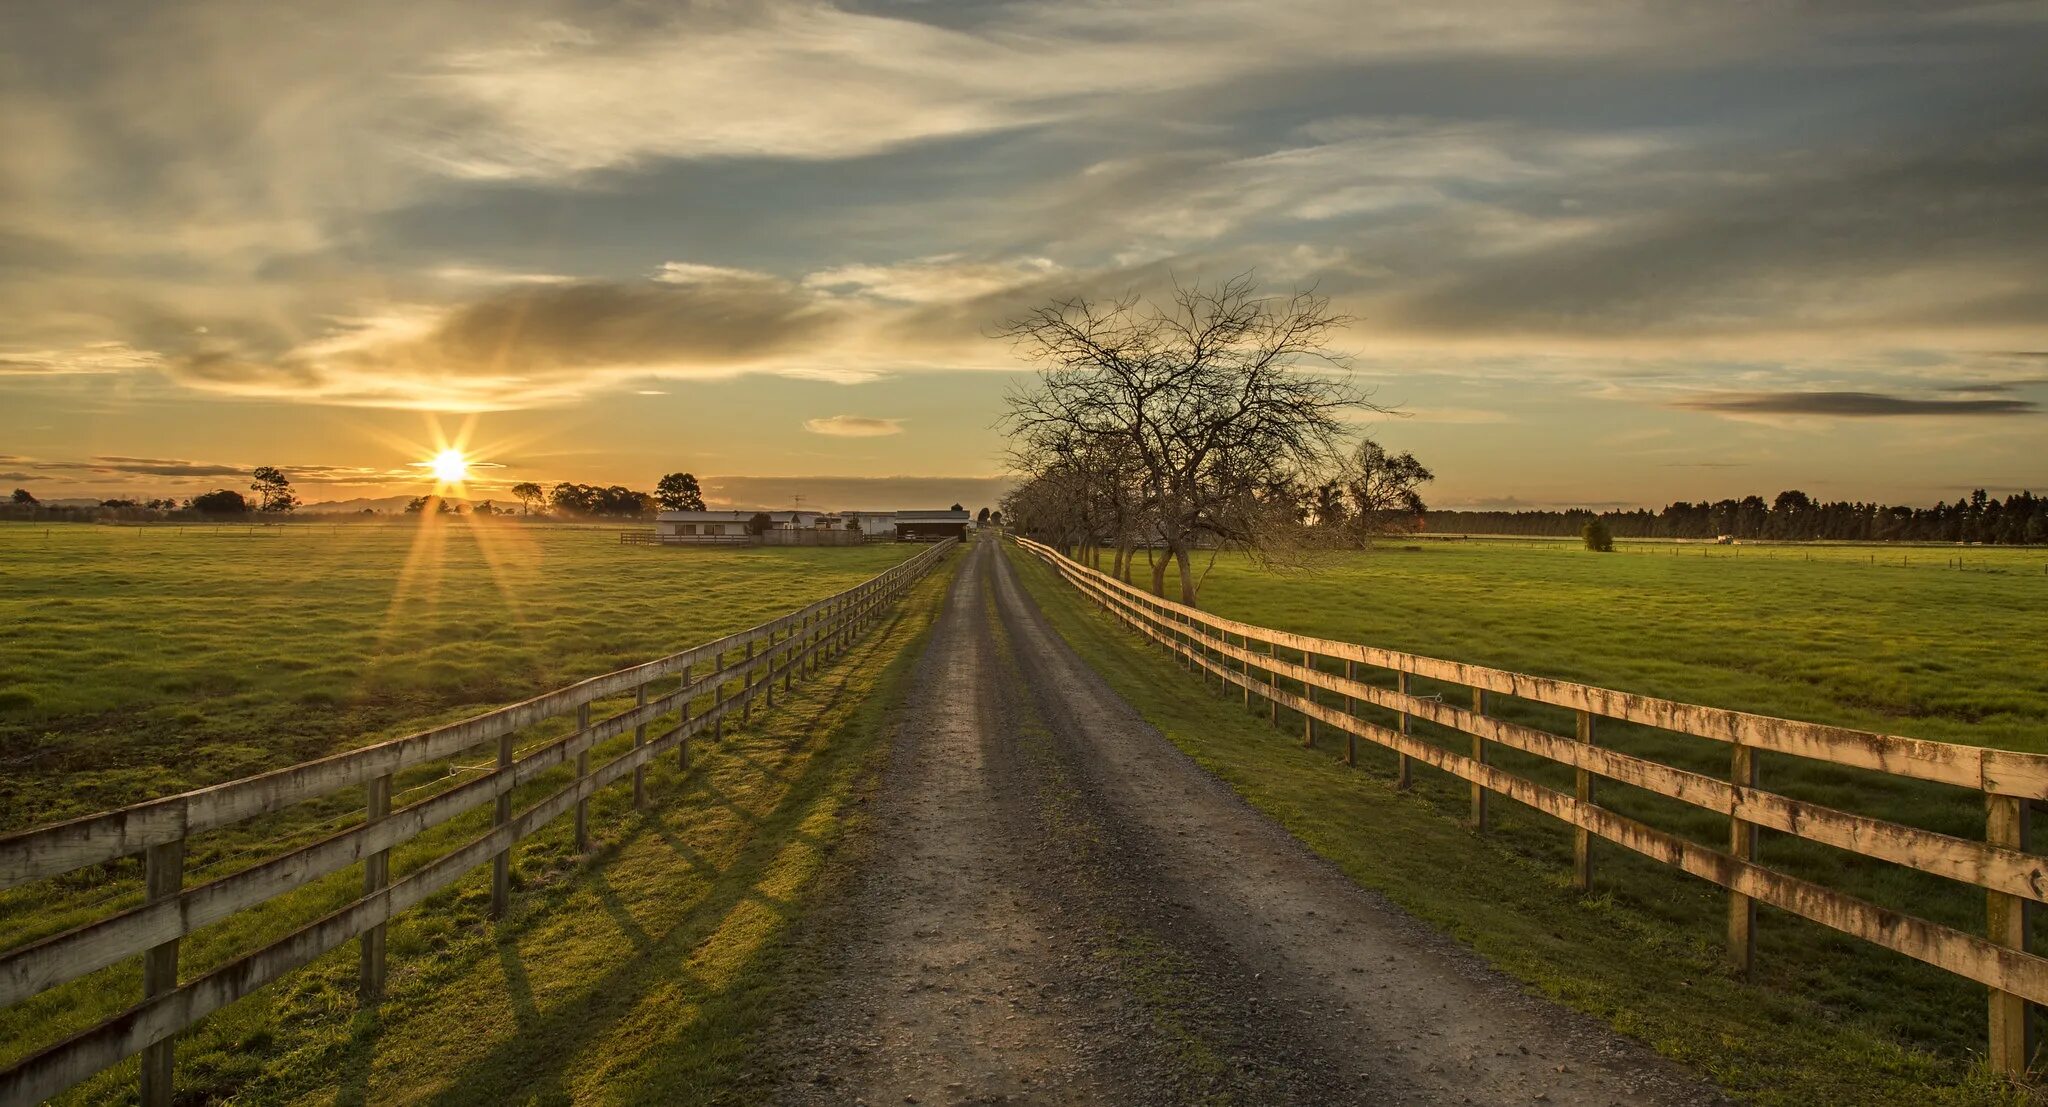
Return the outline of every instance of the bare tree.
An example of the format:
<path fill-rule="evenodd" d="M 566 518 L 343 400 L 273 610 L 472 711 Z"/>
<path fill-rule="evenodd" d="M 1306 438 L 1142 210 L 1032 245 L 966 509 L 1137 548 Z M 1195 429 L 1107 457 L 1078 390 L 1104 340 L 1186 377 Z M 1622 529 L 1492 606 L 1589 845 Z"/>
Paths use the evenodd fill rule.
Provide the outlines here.
<path fill-rule="evenodd" d="M 1041 369 L 1034 386 L 1011 393 L 1004 422 L 1027 474 L 1053 470 L 1066 455 L 1128 460 L 1131 484 L 1112 498 L 1125 509 L 1123 542 L 1159 547 L 1166 556 L 1153 562 L 1153 589 L 1163 595 L 1168 561 L 1178 567 L 1181 602 L 1194 604 L 1199 587 L 1190 559 L 1198 547 L 1228 547 L 1261 553 L 1297 513 L 1298 496 L 1280 504 L 1272 492 L 1332 465 L 1348 408 L 1378 409 L 1328 370 L 1345 365 L 1328 343 L 1349 320 L 1311 290 L 1281 300 L 1259 296 L 1248 274 L 1209 288 L 1177 285 L 1163 306 L 1130 295 L 1110 303 L 1078 298 L 1055 302 L 1008 323 L 999 334 Z"/>

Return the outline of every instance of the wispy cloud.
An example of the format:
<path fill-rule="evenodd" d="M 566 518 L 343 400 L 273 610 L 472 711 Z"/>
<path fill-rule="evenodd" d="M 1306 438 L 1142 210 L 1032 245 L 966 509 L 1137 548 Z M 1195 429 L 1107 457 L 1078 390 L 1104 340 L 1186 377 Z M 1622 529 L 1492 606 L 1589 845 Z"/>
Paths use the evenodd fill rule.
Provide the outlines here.
<path fill-rule="evenodd" d="M 807 431 L 816 434 L 841 437 L 876 437 L 900 434 L 903 430 L 902 419 L 844 415 L 806 419 L 803 425 Z"/>

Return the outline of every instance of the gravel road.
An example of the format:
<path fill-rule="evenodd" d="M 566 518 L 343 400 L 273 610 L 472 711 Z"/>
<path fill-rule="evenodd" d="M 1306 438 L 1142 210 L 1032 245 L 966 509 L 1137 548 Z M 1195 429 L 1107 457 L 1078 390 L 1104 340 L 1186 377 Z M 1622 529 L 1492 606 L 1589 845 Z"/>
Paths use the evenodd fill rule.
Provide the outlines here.
<path fill-rule="evenodd" d="M 808 923 L 819 964 L 815 999 L 774 1031 L 782 1103 L 1039 1103 L 1695 1104 L 1721 1102 L 1710 1086 L 1601 1025 L 1538 998 L 1330 866 L 1180 753 L 1083 663 L 1048 624 L 992 542 L 965 550 L 946 605 L 897 713 L 891 754 L 853 874 Z"/>

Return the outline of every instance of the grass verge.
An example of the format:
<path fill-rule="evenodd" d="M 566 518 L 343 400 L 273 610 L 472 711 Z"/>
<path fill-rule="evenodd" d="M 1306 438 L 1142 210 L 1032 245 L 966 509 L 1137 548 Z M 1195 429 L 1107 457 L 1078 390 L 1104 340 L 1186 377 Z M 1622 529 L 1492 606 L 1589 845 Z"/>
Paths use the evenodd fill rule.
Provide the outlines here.
<path fill-rule="evenodd" d="M 1516 845 L 1521 836 L 1542 831 L 1568 841 L 1565 829 L 1532 815 L 1505 834 L 1477 835 L 1454 817 L 1464 799 L 1464 788 L 1424 779 L 1408 794 L 1391 789 L 1389 776 L 1369 766 L 1346 768 L 1329 749 L 1302 747 L 1298 729 L 1276 731 L 1234 697 L 1192 695 L 1197 679 L 1066 586 L 1033 557 L 1008 550 L 1027 586 L 1068 643 L 1175 744 L 1351 877 L 1464 943 L 1538 993 L 1597 1018 L 1712 1078 L 1731 1093 L 1761 1103 L 1973 1104 L 2022 1102 L 2024 1097 L 1964 1058 L 1902 1043 L 1890 1013 L 1861 1005 L 1855 995 L 1828 995 L 1737 980 L 1723 968 L 1717 939 L 1718 897 L 1695 881 L 1669 885 L 1691 902 L 1668 913 L 1646 910 L 1611 895 L 1575 893 L 1563 868 Z M 1806 950 L 1821 967 L 1852 943 L 1845 938 Z M 1623 863 L 1618 851 L 1605 851 L 1601 861 Z"/>

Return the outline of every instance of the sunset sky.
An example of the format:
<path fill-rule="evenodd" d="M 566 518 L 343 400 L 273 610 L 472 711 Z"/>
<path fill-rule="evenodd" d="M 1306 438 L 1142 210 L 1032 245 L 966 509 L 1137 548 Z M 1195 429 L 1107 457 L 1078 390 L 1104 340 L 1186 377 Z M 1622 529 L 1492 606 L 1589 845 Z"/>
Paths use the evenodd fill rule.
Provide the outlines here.
<path fill-rule="evenodd" d="M 314 501 L 423 491 L 433 442 L 467 427 L 486 493 L 520 479 L 651 486 L 663 471 L 692 469 L 727 503 L 883 507 L 994 501 L 1003 447 L 993 424 L 1021 367 L 990 330 L 1054 296 L 1145 291 L 1252 270 L 1275 292 L 1313 283 L 1359 320 L 1343 337 L 1362 386 L 1407 414 L 1371 422 L 1379 439 L 1432 465 L 1436 506 L 1657 504 L 1800 487 L 1822 498 L 1951 499 L 1973 487 L 2048 490 L 2048 4 L 1189 1 L 1076 3 L 657 3 L 96 2 L 7 4 L 0 36 L 0 480 L 44 496 L 192 494 L 275 463 Z"/>

